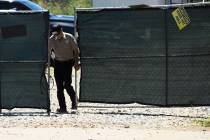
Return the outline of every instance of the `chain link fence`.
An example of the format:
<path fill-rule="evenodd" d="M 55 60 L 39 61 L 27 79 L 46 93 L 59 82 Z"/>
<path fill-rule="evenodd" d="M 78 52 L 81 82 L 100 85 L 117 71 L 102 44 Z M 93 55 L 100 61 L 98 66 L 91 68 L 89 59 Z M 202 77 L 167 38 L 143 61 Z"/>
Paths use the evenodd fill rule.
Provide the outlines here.
<path fill-rule="evenodd" d="M 189 25 L 182 30 L 179 29 L 171 13 L 178 7 L 172 6 L 137 8 L 116 8 L 94 9 L 77 9 L 77 27 L 79 35 L 79 44 L 81 51 L 81 62 L 82 66 L 81 75 L 80 101 L 85 102 L 116 103 L 132 103 L 134 102 L 162 106 L 191 106 L 210 105 L 210 31 L 210 19 L 209 17 L 210 7 L 209 3 L 196 5 L 185 5 L 185 9 L 191 21 Z"/>

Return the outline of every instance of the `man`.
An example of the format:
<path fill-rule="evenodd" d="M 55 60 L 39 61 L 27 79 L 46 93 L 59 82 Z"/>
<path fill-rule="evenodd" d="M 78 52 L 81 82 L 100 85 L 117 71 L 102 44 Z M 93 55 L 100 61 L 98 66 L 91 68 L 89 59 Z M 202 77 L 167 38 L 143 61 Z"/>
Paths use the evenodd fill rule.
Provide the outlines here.
<path fill-rule="evenodd" d="M 65 88 L 67 92 L 71 99 L 72 103 L 72 109 L 77 109 L 77 96 L 72 86 L 71 87 L 72 79 L 72 69 L 73 65 L 76 71 L 80 67 L 78 63 L 79 59 L 79 49 L 76 42 L 75 38 L 70 34 L 63 32 L 61 26 L 57 25 L 52 27 L 52 35 L 49 39 L 48 45 L 49 53 L 50 54 L 51 54 L 53 50 L 55 56 L 54 61 L 54 75 L 57 87 L 57 96 L 60 108 L 56 110 L 58 111 L 56 112 L 63 113 L 67 112 L 64 94 L 64 90 Z"/>

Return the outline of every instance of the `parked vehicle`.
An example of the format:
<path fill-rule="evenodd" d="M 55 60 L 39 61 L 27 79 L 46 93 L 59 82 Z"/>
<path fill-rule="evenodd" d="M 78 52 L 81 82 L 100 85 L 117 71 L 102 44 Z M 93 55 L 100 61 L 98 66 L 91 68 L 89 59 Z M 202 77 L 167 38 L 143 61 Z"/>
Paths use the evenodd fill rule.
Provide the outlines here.
<path fill-rule="evenodd" d="M 17 11 L 22 10 L 46 10 L 37 4 L 29 0 L 0 0 L 0 10 L 13 10 Z M 74 16 L 62 15 L 55 15 L 50 13 L 50 17 L 49 15 L 50 21 L 50 27 L 55 24 L 60 24 L 65 32 L 69 33 L 74 34 Z"/>

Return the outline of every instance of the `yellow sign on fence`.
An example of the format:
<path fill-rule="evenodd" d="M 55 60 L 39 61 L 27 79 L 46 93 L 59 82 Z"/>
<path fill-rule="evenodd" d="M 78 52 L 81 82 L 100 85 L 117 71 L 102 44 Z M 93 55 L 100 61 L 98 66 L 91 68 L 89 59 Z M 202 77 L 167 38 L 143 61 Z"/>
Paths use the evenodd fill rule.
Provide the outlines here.
<path fill-rule="evenodd" d="M 174 18 L 179 29 L 181 30 L 185 28 L 186 26 L 190 24 L 190 19 L 186 11 L 183 7 L 182 7 L 175 9 L 172 13 L 172 15 Z"/>

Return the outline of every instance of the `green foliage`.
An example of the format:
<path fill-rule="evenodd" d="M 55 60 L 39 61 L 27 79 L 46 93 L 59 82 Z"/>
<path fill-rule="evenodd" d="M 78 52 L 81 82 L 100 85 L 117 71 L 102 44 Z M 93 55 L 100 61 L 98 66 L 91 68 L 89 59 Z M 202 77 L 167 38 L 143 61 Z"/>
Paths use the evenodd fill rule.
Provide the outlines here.
<path fill-rule="evenodd" d="M 210 127 L 210 117 L 207 119 L 205 119 L 196 121 L 196 123 L 202 126 L 206 127 Z"/>
<path fill-rule="evenodd" d="M 48 2 L 45 0 L 32 0 L 44 8 L 50 11 L 50 13 L 56 14 L 73 15 L 74 15 L 75 9 L 76 8 L 87 8 L 91 7 L 92 0 L 52 0 Z"/>

